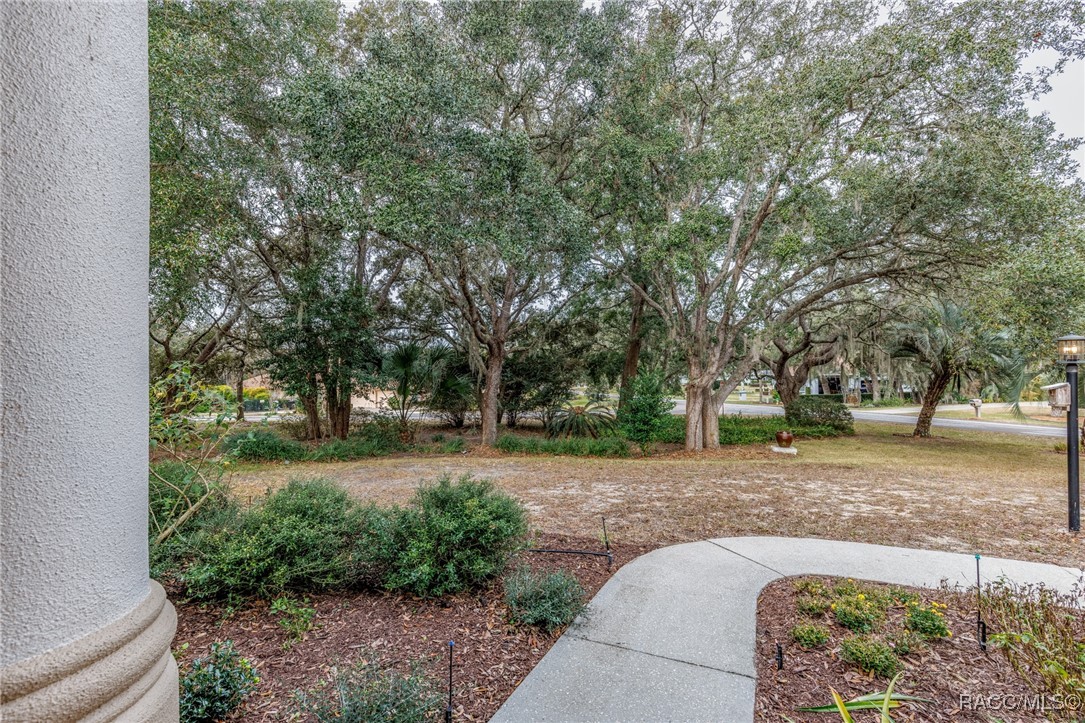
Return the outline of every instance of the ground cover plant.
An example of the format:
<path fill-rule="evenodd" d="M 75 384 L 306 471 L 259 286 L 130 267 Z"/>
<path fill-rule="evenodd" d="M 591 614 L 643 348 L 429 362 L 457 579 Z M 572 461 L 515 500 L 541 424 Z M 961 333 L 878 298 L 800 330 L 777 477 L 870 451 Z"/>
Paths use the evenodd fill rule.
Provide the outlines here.
<path fill-rule="evenodd" d="M 584 590 L 576 578 L 564 571 L 544 573 L 537 573 L 526 567 L 520 567 L 505 577 L 504 581 L 506 600 L 511 622 L 536 626 L 548 633 L 568 625 L 585 608 Z"/>
<path fill-rule="evenodd" d="M 790 720 L 800 723 L 835 719 L 834 690 L 844 702 L 890 689 L 903 697 L 893 720 L 991 722 L 990 711 L 983 705 L 968 707 L 962 699 L 1020 700 L 1031 692 L 1067 696 L 1073 688 L 1064 687 L 1063 679 L 1080 680 L 1080 669 L 1070 668 L 1067 676 L 1049 674 L 1061 668 L 1053 661 L 1070 661 L 1080 653 L 1077 643 L 1085 617 L 1079 596 L 1039 595 L 1036 590 L 993 586 L 984 591 L 992 600 L 984 610 L 989 623 L 1009 632 L 993 636 L 990 651 L 981 650 L 976 636 L 975 589 L 916 589 L 845 579 L 806 577 L 775 581 L 763 590 L 758 605 L 756 721 Z M 1072 720 L 1078 710 L 1051 710 L 1055 720 Z M 784 647 L 784 669 L 778 671 L 775 658 L 777 642 Z M 1013 720 L 1048 720 L 1043 716 L 1019 718 L 1029 711 L 1015 710 Z M 812 599 L 825 601 L 826 606 L 799 605 Z"/>
<path fill-rule="evenodd" d="M 208 655 L 194 659 L 180 678 L 180 723 L 214 723 L 230 715 L 256 687 L 260 681 L 250 661 L 239 655 L 230 641 L 212 644 Z"/>

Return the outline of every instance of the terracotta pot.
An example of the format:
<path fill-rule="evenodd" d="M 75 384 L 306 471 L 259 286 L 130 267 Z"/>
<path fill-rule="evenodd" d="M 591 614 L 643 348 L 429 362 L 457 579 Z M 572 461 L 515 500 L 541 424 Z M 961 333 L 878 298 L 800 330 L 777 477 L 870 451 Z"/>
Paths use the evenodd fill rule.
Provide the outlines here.
<path fill-rule="evenodd" d="M 793 434 L 789 431 L 785 431 L 777 431 L 775 435 L 776 437 L 777 445 L 782 448 L 789 448 L 792 444 L 794 440 Z"/>

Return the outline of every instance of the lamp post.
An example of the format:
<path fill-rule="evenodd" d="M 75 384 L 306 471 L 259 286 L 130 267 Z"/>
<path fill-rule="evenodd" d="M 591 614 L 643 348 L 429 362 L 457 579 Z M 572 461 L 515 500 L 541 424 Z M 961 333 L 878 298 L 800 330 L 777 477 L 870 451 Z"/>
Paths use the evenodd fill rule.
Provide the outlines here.
<path fill-rule="evenodd" d="M 1067 419 L 1068 487 L 1068 507 L 1069 529 L 1074 532 L 1080 531 L 1079 443 L 1078 414 L 1078 364 L 1085 360 L 1085 337 L 1074 335 L 1057 338 L 1058 361 L 1066 367 L 1067 380 L 1070 394 L 1070 403 Z"/>

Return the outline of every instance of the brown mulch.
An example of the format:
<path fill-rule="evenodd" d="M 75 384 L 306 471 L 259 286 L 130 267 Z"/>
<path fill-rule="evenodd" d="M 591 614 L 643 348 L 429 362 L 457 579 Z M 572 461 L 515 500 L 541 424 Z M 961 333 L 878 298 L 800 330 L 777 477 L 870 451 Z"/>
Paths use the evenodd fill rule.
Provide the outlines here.
<path fill-rule="evenodd" d="M 827 615 L 815 621 L 800 615 L 796 608 L 795 577 L 774 582 L 763 590 L 757 608 L 756 653 L 757 663 L 756 720 L 777 722 L 789 719 L 799 723 L 838 720 L 837 714 L 797 712 L 797 708 L 832 704 L 830 686 L 846 700 L 886 689 L 888 681 L 862 672 L 838 656 L 840 641 L 851 633 Z M 903 670 L 895 691 L 928 699 L 934 703 L 909 703 L 892 713 L 894 721 L 972 721 L 989 723 L 993 715 L 1005 723 L 1047 720 L 1041 713 L 1024 710 L 974 710 L 979 706 L 962 704 L 961 695 L 1007 701 L 1020 700 L 1033 695 L 1027 683 L 1017 674 L 1005 656 L 989 646 L 987 653 L 981 650 L 977 640 L 975 607 L 968 608 L 969 597 L 952 591 L 904 588 L 919 595 L 925 604 L 935 601 L 948 605 L 944 617 L 954 637 L 930 642 L 926 648 L 901 657 Z M 815 622 L 831 629 L 831 640 L 819 648 L 807 650 L 791 640 L 790 631 L 797 624 Z M 899 629 L 904 608 L 890 608 L 886 623 Z M 777 641 L 784 647 L 784 669 L 778 671 L 775 655 Z M 855 720 L 876 720 L 876 713 L 858 713 Z M 806 578 L 821 580 L 830 586 L 837 581 L 831 578 Z M 889 587 L 875 583 L 863 583 L 864 587 L 879 588 Z"/>
<path fill-rule="evenodd" d="M 561 631 L 548 635 L 532 628 L 509 625 L 500 580 L 481 591 L 432 600 L 385 592 L 358 591 L 309 595 L 310 606 L 316 609 L 315 626 L 301 641 L 285 646 L 291 636 L 280 627 L 265 602 L 255 602 L 231 614 L 224 607 L 177 603 L 178 626 L 173 649 L 189 644 L 178 660 L 182 668 L 195 657 L 207 654 L 212 642 L 232 640 L 239 653 L 253 662 L 261 679 L 258 690 L 248 698 L 233 720 L 265 722 L 287 720 L 292 713 L 291 696 L 295 691 L 313 689 L 336 666 L 348 666 L 361 659 L 376 661 L 406 671 L 412 661 L 420 662 L 440 690 L 446 691 L 448 640 L 454 641 L 454 707 L 456 720 L 487 721 L 556 641 Z M 614 564 L 609 570 L 606 558 L 574 555 L 521 553 L 512 565 L 522 563 L 540 571 L 563 569 L 575 576 L 591 598 L 620 566 L 654 548 L 648 545 L 612 544 Z M 598 539 L 543 533 L 532 540 L 535 547 L 602 551 L 604 545 Z"/>

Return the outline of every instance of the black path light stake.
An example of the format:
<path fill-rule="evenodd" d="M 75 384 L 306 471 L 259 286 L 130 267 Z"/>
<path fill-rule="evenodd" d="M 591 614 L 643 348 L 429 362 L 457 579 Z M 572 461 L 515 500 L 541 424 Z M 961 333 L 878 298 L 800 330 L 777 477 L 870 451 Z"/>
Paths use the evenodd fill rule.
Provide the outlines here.
<path fill-rule="evenodd" d="M 452 723 L 453 691 L 453 653 L 454 641 L 449 640 L 448 645 L 449 667 L 448 702 L 445 712 L 445 723 Z"/>
<path fill-rule="evenodd" d="M 977 633 L 981 650 L 986 651 L 987 647 L 987 626 L 985 622 L 982 618 L 982 586 L 980 574 L 980 563 L 981 555 L 977 554 L 975 556 L 976 561 L 977 581 Z"/>
<path fill-rule="evenodd" d="M 782 645 L 778 642 L 776 642 L 776 652 L 775 657 L 777 668 L 777 670 L 783 670 L 784 666 L 784 656 L 783 649 Z"/>

